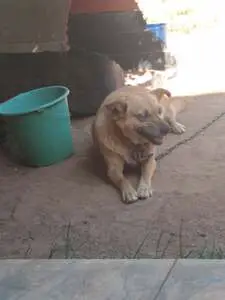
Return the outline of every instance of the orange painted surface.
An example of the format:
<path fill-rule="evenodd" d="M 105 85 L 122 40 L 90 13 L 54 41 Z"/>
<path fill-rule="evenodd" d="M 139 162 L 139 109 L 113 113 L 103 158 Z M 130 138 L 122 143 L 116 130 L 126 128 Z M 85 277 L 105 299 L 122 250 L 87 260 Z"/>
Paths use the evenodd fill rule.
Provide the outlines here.
<path fill-rule="evenodd" d="M 135 0 L 71 0 L 72 4 L 71 5 L 71 11 L 73 14 L 84 13 L 95 13 L 100 12 L 119 11 L 130 11 L 134 10 L 138 8 L 136 3 Z"/>

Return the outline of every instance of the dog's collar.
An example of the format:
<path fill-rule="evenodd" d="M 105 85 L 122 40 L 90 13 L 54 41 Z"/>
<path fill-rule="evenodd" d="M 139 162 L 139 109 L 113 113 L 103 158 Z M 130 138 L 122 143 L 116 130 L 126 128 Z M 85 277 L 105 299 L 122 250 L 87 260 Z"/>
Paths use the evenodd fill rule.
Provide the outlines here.
<path fill-rule="evenodd" d="M 152 157 L 154 154 L 154 152 L 149 152 L 149 147 L 146 145 L 137 145 L 131 150 L 131 154 L 132 160 L 133 160 L 138 163 L 144 162 L 145 161 Z"/>

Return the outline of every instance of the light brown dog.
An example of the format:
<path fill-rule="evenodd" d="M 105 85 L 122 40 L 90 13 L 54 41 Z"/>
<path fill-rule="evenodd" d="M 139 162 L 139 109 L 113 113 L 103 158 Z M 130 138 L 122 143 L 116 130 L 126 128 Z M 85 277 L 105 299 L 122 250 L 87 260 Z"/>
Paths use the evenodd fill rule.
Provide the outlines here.
<path fill-rule="evenodd" d="M 162 144 L 164 138 L 170 131 L 176 134 L 182 134 L 185 130 L 185 126 L 176 121 L 176 113 L 181 109 L 179 101 L 175 104 L 169 91 L 161 88 L 150 91 L 144 87 L 126 86 L 111 93 L 102 104 L 97 113 L 93 126 L 93 137 L 94 143 L 98 148 L 104 159 L 107 166 L 107 172 L 108 176 L 114 184 L 122 193 L 122 198 L 125 203 L 132 203 L 140 199 L 145 199 L 152 196 L 152 188 L 151 181 L 156 168 L 155 153 L 155 147 Z M 125 164 L 136 164 L 141 166 L 141 178 L 137 190 L 134 189 L 131 184 L 125 177 L 123 172 Z"/>

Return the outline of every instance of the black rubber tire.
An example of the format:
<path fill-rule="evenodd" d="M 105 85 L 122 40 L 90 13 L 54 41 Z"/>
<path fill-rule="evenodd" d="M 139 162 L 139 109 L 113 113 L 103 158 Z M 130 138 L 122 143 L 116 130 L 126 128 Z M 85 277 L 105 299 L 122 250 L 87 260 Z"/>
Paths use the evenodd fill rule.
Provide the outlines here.
<path fill-rule="evenodd" d="M 115 61 L 111 60 L 105 56 L 95 55 L 90 56 L 86 57 L 85 54 L 83 57 L 79 57 L 79 68 L 83 68 L 81 73 L 76 67 L 76 61 L 72 70 L 70 66 L 69 81 L 68 85 L 71 91 L 71 94 L 69 98 L 69 105 L 70 111 L 72 116 L 77 116 L 82 117 L 94 115 L 107 95 L 113 91 L 125 85 L 124 73 L 122 69 Z M 73 58 L 77 60 L 77 56 Z M 73 59 L 72 57 L 69 59 Z"/>

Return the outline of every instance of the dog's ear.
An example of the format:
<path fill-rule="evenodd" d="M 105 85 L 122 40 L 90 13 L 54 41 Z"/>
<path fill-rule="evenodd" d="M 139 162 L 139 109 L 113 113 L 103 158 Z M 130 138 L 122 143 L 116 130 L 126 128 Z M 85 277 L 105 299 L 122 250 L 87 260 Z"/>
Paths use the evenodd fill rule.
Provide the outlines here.
<path fill-rule="evenodd" d="M 151 93 L 153 93 L 157 98 L 159 102 L 162 100 L 163 96 L 165 96 L 165 95 L 169 98 L 171 98 L 172 94 L 171 96 L 170 90 L 169 92 L 167 89 L 162 88 L 158 88 L 151 91 Z"/>
<path fill-rule="evenodd" d="M 113 118 L 113 119 L 118 120 L 124 117 L 127 111 L 127 104 L 124 102 L 120 101 L 116 101 L 107 105 L 106 106 L 107 110 L 109 111 Z"/>

